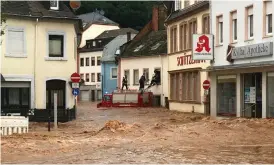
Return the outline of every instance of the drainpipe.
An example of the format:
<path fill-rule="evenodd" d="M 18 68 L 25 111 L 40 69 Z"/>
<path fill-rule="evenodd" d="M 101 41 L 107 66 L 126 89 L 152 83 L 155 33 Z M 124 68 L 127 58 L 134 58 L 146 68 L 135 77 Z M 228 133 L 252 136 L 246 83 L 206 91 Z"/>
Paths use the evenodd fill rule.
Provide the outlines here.
<path fill-rule="evenodd" d="M 34 57 L 34 71 L 33 69 L 34 83 L 33 81 L 34 85 L 34 107 L 33 107 L 35 110 L 36 106 L 36 63 L 37 49 L 38 51 L 37 46 L 37 41 L 38 25 L 39 20 L 37 17 L 35 27 L 35 43 L 34 50 L 35 48 L 34 54 L 35 52 Z"/>
<path fill-rule="evenodd" d="M 164 81 L 163 74 L 163 64 L 162 55 L 160 55 L 161 61 L 161 78 L 162 84 L 161 82 L 162 86 L 161 84 L 162 88 L 162 94 L 163 92 L 162 96 L 164 96 L 163 86 L 164 84 L 163 79 Z M 166 99 L 162 98 L 161 103 L 162 105 L 162 101 Z"/>

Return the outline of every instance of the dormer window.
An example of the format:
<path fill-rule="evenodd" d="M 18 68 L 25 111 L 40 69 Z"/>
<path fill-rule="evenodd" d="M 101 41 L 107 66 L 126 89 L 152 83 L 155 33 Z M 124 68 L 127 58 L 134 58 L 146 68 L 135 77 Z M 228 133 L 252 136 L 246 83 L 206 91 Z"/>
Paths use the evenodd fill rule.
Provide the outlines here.
<path fill-rule="evenodd" d="M 50 3 L 50 9 L 53 10 L 59 10 L 59 0 L 51 0 Z"/>

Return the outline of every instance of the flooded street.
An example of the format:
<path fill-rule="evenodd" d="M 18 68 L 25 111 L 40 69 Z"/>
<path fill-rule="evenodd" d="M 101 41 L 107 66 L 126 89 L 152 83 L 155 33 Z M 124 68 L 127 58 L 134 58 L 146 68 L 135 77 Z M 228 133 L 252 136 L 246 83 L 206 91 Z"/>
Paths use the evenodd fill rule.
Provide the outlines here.
<path fill-rule="evenodd" d="M 1 138 L 1 163 L 18 163 L 22 164 L 35 163 L 57 164 L 58 163 L 125 163 L 267 163 L 274 164 L 274 120 L 260 119 L 246 119 L 214 120 L 199 114 L 186 113 L 182 113 L 159 108 L 122 108 L 102 109 L 98 110 L 95 103 L 81 103 L 78 107 L 78 119 L 74 121 L 66 123 L 59 123 L 59 127 L 57 131 L 47 132 L 47 123 L 31 123 L 29 133 L 27 134 L 7 136 Z"/>

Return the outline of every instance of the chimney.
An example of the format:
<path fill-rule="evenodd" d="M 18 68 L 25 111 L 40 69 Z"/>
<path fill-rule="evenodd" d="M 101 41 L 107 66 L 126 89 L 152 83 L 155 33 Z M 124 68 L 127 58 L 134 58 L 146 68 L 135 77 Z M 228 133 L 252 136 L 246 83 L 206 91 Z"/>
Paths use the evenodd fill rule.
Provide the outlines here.
<path fill-rule="evenodd" d="M 131 39 L 131 32 L 127 32 L 127 41 L 128 43 Z"/>
<path fill-rule="evenodd" d="M 152 16 L 152 30 L 154 31 L 158 31 L 158 5 L 156 5 L 153 7 Z"/>

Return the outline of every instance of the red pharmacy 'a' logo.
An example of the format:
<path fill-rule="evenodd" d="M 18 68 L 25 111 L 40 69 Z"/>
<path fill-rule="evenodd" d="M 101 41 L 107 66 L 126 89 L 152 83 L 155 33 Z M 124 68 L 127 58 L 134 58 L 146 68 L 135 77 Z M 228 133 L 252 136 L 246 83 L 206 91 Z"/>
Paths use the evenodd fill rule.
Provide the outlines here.
<path fill-rule="evenodd" d="M 209 38 L 205 35 L 203 35 L 199 37 L 199 41 L 197 43 L 197 48 L 194 50 L 198 52 L 204 51 L 202 50 L 205 49 L 205 51 L 209 52 L 211 49 L 209 46 Z"/>

